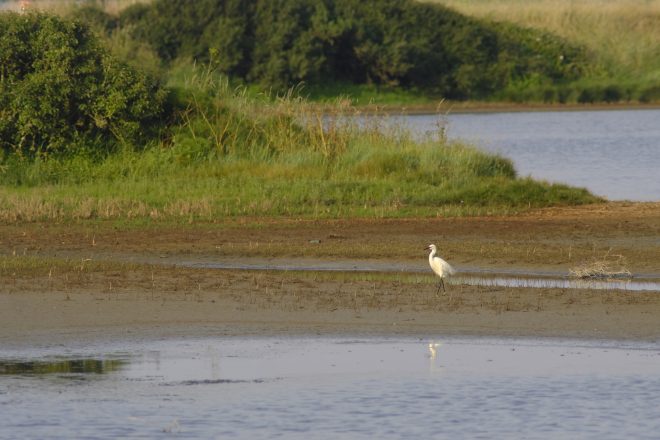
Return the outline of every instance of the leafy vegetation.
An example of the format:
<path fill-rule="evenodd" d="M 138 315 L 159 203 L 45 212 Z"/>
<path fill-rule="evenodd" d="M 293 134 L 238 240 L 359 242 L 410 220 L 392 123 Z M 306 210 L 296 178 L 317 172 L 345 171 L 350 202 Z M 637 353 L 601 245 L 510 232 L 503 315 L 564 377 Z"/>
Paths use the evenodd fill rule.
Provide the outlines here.
<path fill-rule="evenodd" d="M 87 0 L 83 3 L 70 1 L 69 14 L 93 27 L 116 57 L 153 75 L 165 74 L 171 66 L 192 61 L 211 64 L 220 72 L 255 89 L 284 90 L 304 84 L 303 93 L 315 100 L 329 101 L 338 96 L 349 96 L 360 104 L 431 105 L 439 99 L 559 103 L 658 102 L 660 98 L 658 43 L 660 0 L 633 0 L 629 2 L 550 0 L 523 2 L 519 0 L 384 0 L 380 1 L 338 0 L 203 0 L 192 2 L 181 0 L 118 0 L 110 5 L 100 0 Z"/>
<path fill-rule="evenodd" d="M 519 27 L 536 29 L 556 35 L 587 50 L 594 61 L 592 69 L 570 84 L 543 85 L 521 84 L 517 87 L 510 87 L 496 98 L 524 101 L 575 102 L 606 102 L 629 101 L 660 102 L 660 0 L 631 0 L 627 1 L 585 0 L 578 2 L 570 0 L 538 0 L 532 1 L 510 0 L 424 0 L 429 3 L 439 4 L 476 18 Z"/>
<path fill-rule="evenodd" d="M 34 155 L 94 148 L 104 150 L 119 142 L 139 143 L 150 137 L 163 114 L 165 92 L 149 77 L 119 62 L 108 54 L 91 34 L 88 27 L 77 21 L 66 20 L 53 15 L 4 13 L 0 15 L 0 144 L 5 153 Z"/>
<path fill-rule="evenodd" d="M 442 131 L 423 139 L 381 117 L 364 118 L 345 100 L 323 109 L 300 98 L 294 91 L 273 95 L 256 93 L 245 87 L 236 87 L 223 72 L 228 68 L 211 57 L 207 65 L 178 62 L 161 71 L 162 88 L 145 73 L 116 61 L 82 22 L 44 14 L 1 15 L 0 138 L 4 142 L 0 159 L 0 222 L 87 219 L 191 221 L 197 219 L 209 221 L 221 216 L 299 215 L 308 217 L 442 215 L 465 215 L 514 212 L 531 207 L 599 201 L 585 190 L 517 177 L 510 160 L 445 140 Z M 96 29 L 113 29 L 114 23 L 101 14 L 81 9 L 78 17 L 88 14 Z M 115 54 L 127 32 L 114 30 L 109 38 Z M 255 13 L 270 14 L 277 11 L 255 2 Z M 126 14 L 145 14 L 152 10 L 144 6 L 127 10 Z M 377 76 L 379 81 L 392 81 L 395 76 Z M 142 48 L 130 43 L 126 53 Z M 177 50 L 183 50 L 189 44 L 181 41 Z"/>
<path fill-rule="evenodd" d="M 407 0 L 364 1 L 360 0 L 203 0 L 192 2 L 181 0 L 156 0 L 149 4 L 139 4 L 124 10 L 115 23 L 130 28 L 134 38 L 148 43 L 164 61 L 170 63 L 180 58 L 212 63 L 221 73 L 282 91 L 303 81 L 313 87 L 322 84 L 365 84 L 423 90 L 434 95 L 454 99 L 484 99 L 516 82 L 535 81 L 551 84 L 568 82 L 581 76 L 589 67 L 589 60 L 585 52 L 552 35 L 530 30 L 494 25 L 464 16 L 444 7 Z M 94 21 L 107 30 L 109 20 L 96 17 Z"/>
<path fill-rule="evenodd" d="M 599 200 L 584 190 L 517 177 L 509 159 L 484 153 L 468 146 L 448 143 L 441 135 L 419 141 L 404 127 L 396 127 L 381 118 L 372 118 L 363 123 L 356 122 L 352 108 L 337 107 L 333 118 L 323 114 L 317 108 L 294 96 L 253 98 L 244 89 L 231 87 L 225 77 L 201 68 L 186 67 L 172 73 L 168 86 L 179 99 L 190 104 L 179 114 L 179 124 L 171 127 L 169 137 L 140 149 L 126 147 L 102 158 L 81 152 L 71 157 L 39 157 L 34 160 L 16 155 L 7 156 L 0 165 L 0 212 L 4 221 L 88 219 L 147 219 L 184 221 L 241 215 L 298 215 L 316 217 L 358 216 L 465 215 L 514 212 L 531 207 L 594 202 Z"/>

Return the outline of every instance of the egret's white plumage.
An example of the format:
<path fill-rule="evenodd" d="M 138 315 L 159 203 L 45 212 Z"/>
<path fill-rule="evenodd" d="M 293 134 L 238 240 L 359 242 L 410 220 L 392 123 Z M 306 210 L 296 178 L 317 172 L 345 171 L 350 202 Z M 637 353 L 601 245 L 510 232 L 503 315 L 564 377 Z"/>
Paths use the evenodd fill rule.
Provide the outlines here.
<path fill-rule="evenodd" d="M 430 250 L 429 258 L 429 262 L 430 266 L 434 272 L 440 279 L 440 284 L 438 290 L 442 287 L 443 291 L 445 290 L 444 281 L 445 278 L 452 275 L 456 272 L 454 268 L 448 263 L 437 255 L 437 249 L 434 244 L 430 244 L 425 250 Z"/>

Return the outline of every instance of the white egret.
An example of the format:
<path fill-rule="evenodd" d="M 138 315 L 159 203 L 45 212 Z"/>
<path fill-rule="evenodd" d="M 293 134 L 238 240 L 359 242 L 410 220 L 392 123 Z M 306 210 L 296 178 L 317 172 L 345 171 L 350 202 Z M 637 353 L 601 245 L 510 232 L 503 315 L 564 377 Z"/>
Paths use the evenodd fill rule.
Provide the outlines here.
<path fill-rule="evenodd" d="M 436 275 L 440 278 L 440 282 L 438 288 L 438 292 L 442 286 L 443 291 L 446 291 L 444 284 L 444 278 L 452 275 L 456 272 L 454 268 L 447 262 L 438 256 L 436 255 L 437 249 L 434 244 L 430 244 L 425 250 L 430 250 L 429 258 L 429 262 L 430 266 Z"/>

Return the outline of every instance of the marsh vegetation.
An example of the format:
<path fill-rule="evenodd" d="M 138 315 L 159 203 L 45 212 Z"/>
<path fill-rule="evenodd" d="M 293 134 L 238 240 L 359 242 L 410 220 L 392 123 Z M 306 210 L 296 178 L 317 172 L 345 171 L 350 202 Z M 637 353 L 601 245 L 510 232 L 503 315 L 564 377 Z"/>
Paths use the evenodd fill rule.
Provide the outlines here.
<path fill-rule="evenodd" d="M 577 46 L 585 48 L 598 67 L 566 88 L 548 89 L 546 97 L 533 90 L 520 90 L 512 95 L 523 101 L 552 100 L 564 94 L 569 101 L 576 100 L 580 102 L 627 101 L 658 102 L 660 98 L 660 19 L 660 0 L 611 1 L 605 0 L 589 0 L 577 2 L 569 0 L 538 0 L 533 2 L 517 0 L 427 0 L 427 2 L 444 5 L 469 16 L 493 22 L 504 23 L 551 33 Z"/>
<path fill-rule="evenodd" d="M 510 160 L 444 139 L 442 130 L 419 141 L 403 126 L 384 129 L 378 118 L 366 126 L 338 122 L 360 111 L 339 99 L 326 119 L 328 107 L 319 108 L 292 91 L 282 94 L 254 93 L 244 86 L 236 86 L 212 64 L 173 64 L 160 78 L 160 82 L 117 58 L 80 22 L 45 14 L 4 14 L 1 41 L 6 48 L 0 83 L 2 150 L 0 158 L 0 214 L 3 221 L 24 221 L 89 219 L 168 219 L 177 221 L 208 220 L 225 216 L 250 215 L 330 217 L 351 216 L 384 217 L 416 215 L 463 215 L 512 212 L 534 207 L 599 201 L 587 191 L 518 177 Z"/>

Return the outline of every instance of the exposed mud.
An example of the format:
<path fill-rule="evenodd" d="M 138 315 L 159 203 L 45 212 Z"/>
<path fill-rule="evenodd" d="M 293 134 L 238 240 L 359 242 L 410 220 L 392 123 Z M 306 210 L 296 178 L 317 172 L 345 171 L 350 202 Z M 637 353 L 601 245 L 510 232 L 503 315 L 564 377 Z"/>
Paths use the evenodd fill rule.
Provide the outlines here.
<path fill-rule="evenodd" d="M 221 220 L 214 224 L 171 225 L 155 223 L 139 226 L 122 226 L 115 223 L 43 224 L 21 224 L 1 227 L 0 250 L 20 255 L 65 256 L 99 259 L 126 258 L 161 260 L 213 261 L 219 258 L 310 258 L 314 260 L 367 259 L 399 263 L 419 262 L 425 258 L 424 247 L 431 242 L 438 244 L 440 254 L 454 265 L 484 268 L 526 268 L 567 274 L 570 268 L 587 260 L 605 255 L 623 255 L 632 274 L 660 274 L 660 203 L 612 203 L 580 207 L 545 209 L 510 217 L 446 218 L 390 220 L 327 220 L 251 219 Z"/>
<path fill-rule="evenodd" d="M 172 266 L 176 262 L 208 262 L 217 259 L 258 259 L 266 261 L 294 258 L 329 262 L 342 258 L 384 264 L 424 264 L 427 255 L 423 249 L 430 241 L 440 246 L 443 256 L 459 268 L 481 268 L 495 271 L 509 268 L 564 274 L 576 263 L 608 253 L 622 255 L 634 276 L 660 277 L 660 203 L 618 204 L 543 210 L 508 218 L 313 221 L 245 219 L 182 226 L 155 224 L 129 228 L 106 223 L 85 223 L 69 225 L 33 224 L 1 226 L 0 248 L 5 255 L 48 257 L 50 261 L 80 261 L 80 267 L 45 263 L 0 271 L 0 344 L 29 341 L 133 334 L 173 335 L 194 334 L 353 333 L 458 334 L 657 339 L 660 335 L 660 293 L 611 290 L 452 285 L 446 295 L 437 293 L 431 276 L 421 273 L 397 274 L 265 272 Z"/>

